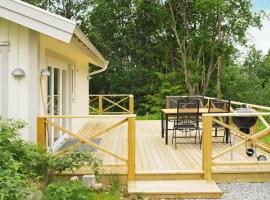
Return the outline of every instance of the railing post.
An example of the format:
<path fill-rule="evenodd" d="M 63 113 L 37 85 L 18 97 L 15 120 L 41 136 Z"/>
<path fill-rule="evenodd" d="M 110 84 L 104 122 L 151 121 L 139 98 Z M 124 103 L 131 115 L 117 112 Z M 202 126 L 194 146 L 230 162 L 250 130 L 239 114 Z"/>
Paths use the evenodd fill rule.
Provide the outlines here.
<path fill-rule="evenodd" d="M 100 95 L 99 98 L 99 103 L 98 110 L 98 114 L 102 114 L 103 110 L 103 96 Z"/>
<path fill-rule="evenodd" d="M 203 163 L 204 178 L 205 180 L 209 180 L 211 179 L 212 167 L 211 165 L 212 161 L 212 117 L 210 116 L 203 116 L 203 138 L 202 136 L 203 141 L 202 152 Z"/>
<path fill-rule="evenodd" d="M 129 97 L 129 110 L 130 114 L 134 114 L 134 97 L 135 96 L 131 95 Z"/>
<path fill-rule="evenodd" d="M 136 166 L 135 162 L 136 158 L 135 159 L 136 143 L 136 130 L 135 117 L 129 117 L 128 120 L 128 165 L 128 181 L 135 180 L 135 174 Z"/>
<path fill-rule="evenodd" d="M 40 145 L 45 147 L 46 145 L 46 126 L 45 119 L 47 118 L 42 117 L 38 117 L 37 120 L 37 143 Z"/>

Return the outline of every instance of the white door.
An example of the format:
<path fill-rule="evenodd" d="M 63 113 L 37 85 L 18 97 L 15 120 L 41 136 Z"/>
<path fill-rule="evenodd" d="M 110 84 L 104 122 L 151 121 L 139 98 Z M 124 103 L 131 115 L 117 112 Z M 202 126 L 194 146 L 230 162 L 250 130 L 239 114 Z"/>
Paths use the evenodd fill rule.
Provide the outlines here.
<path fill-rule="evenodd" d="M 47 111 L 48 115 L 67 115 L 69 106 L 68 105 L 69 101 L 68 100 L 68 70 L 66 69 L 49 66 L 48 69 L 50 72 L 50 76 L 48 77 L 47 84 Z M 59 145 L 63 139 L 64 134 L 60 131 L 56 129 L 50 128 L 50 139 L 49 143 L 54 150 L 54 147 Z M 63 127 L 68 127 L 68 121 L 65 119 L 54 119 L 54 122 Z"/>
<path fill-rule="evenodd" d="M 0 117 L 7 118 L 8 116 L 8 55 L 9 47 L 8 45 L 3 43 L 4 42 L 0 42 Z"/>

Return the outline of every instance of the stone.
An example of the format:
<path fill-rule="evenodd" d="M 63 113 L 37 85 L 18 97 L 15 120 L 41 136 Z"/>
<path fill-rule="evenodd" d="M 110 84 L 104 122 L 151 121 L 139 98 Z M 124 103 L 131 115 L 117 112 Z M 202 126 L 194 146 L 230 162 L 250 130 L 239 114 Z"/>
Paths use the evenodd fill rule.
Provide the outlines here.
<path fill-rule="evenodd" d="M 82 183 L 87 186 L 90 187 L 94 187 L 94 186 L 96 183 L 96 179 L 95 175 L 84 175 L 82 178 Z"/>
<path fill-rule="evenodd" d="M 79 181 L 79 180 L 78 176 L 74 176 L 70 178 L 70 181 Z"/>
<path fill-rule="evenodd" d="M 96 183 L 93 187 L 94 189 L 98 191 L 103 189 L 103 184 L 101 183 Z"/>

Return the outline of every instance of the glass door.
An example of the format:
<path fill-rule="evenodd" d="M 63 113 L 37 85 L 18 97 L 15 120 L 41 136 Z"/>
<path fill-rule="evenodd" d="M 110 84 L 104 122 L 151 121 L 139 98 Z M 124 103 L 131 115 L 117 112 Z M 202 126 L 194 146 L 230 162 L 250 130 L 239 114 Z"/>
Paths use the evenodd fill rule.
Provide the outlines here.
<path fill-rule="evenodd" d="M 68 92 L 67 88 L 68 86 L 67 69 L 58 68 L 49 66 L 48 69 L 50 72 L 50 76 L 48 77 L 47 86 L 47 111 L 48 115 L 67 115 L 68 113 Z M 55 129 L 52 126 L 49 131 L 50 137 L 49 143 L 52 148 L 58 143 L 62 140 L 64 135 L 62 131 Z M 67 122 L 69 122 L 65 119 L 54 119 L 54 123 L 56 123 L 60 126 L 65 128 L 68 126 Z"/>

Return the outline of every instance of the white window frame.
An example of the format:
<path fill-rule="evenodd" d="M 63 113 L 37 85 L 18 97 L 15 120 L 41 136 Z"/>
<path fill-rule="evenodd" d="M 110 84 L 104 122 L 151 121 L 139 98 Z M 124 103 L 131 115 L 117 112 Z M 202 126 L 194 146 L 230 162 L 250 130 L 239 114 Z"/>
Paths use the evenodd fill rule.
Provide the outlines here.
<path fill-rule="evenodd" d="M 72 100 L 76 100 L 76 69 L 75 65 L 71 65 L 71 94 Z"/>

